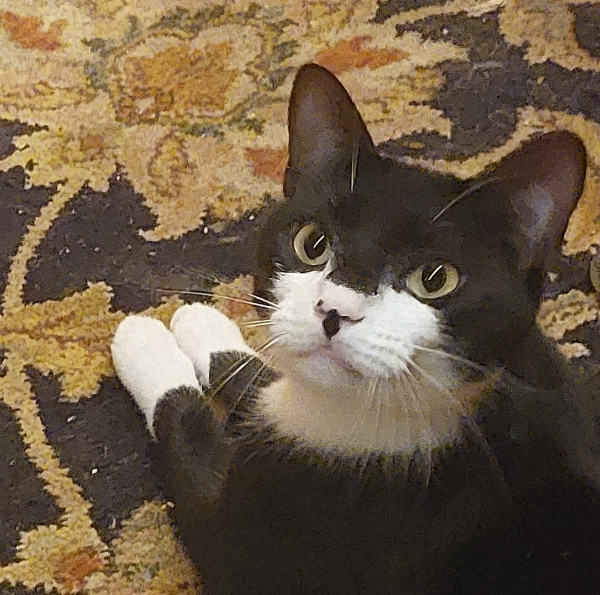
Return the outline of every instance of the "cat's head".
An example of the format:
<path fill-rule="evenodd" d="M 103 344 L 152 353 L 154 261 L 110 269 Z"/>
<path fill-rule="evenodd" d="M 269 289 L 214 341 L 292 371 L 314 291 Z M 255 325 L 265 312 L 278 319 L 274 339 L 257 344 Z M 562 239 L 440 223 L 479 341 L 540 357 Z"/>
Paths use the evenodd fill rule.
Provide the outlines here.
<path fill-rule="evenodd" d="M 258 287 L 277 304 L 270 329 L 277 341 L 273 348 L 274 360 L 295 374 L 325 382 L 335 373 L 385 380 L 407 374 L 425 365 L 435 368 L 435 352 L 446 351 L 485 366 L 515 366 L 513 357 L 534 327 L 546 253 L 559 247 L 570 215 L 582 191 L 585 175 L 585 151 L 580 139 L 567 132 L 553 133 L 534 139 L 480 177 L 464 181 L 405 165 L 382 156 L 375 146 L 360 115 L 345 89 L 330 72 L 314 64 L 301 68 L 294 83 L 289 109 L 289 158 L 284 187 L 286 201 L 275 208 L 260 233 Z"/>

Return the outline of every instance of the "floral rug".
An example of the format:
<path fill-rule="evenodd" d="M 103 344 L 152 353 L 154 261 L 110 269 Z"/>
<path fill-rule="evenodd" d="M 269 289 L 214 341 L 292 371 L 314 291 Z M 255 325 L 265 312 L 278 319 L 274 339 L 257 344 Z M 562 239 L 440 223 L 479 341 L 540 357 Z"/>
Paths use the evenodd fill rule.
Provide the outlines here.
<path fill-rule="evenodd" d="M 162 595 L 195 593 L 200 584 L 176 540 L 149 468 L 146 449 L 149 438 L 140 415 L 114 376 L 108 347 L 117 324 L 127 312 L 143 312 L 167 321 L 176 307 L 199 292 L 226 291 L 251 284 L 252 259 L 249 247 L 256 213 L 267 203 L 281 199 L 282 174 L 286 160 L 286 113 L 292 78 L 298 66 L 313 60 L 335 72 L 355 98 L 376 141 L 399 158 L 470 178 L 541 130 L 568 129 L 582 136 L 589 153 L 589 173 L 584 193 L 565 236 L 564 257 L 549 281 L 539 317 L 541 327 L 573 361 L 596 366 L 600 353 L 596 286 L 600 287 L 600 263 L 593 257 L 600 240 L 600 0 L 400 0 L 376 1 L 334 0 L 212 2 L 208 0 L 2 0 L 0 14 L 0 594 L 57 593 Z M 239 318 L 253 313 L 230 307 L 229 313 Z"/>

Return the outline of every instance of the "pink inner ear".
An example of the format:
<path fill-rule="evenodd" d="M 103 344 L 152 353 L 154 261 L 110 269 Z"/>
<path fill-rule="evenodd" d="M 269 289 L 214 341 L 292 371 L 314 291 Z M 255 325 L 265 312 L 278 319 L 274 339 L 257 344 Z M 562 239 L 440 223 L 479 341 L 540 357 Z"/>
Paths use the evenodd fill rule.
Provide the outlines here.
<path fill-rule="evenodd" d="M 515 195 L 515 202 L 518 200 L 523 207 L 519 213 L 520 217 L 521 228 L 527 239 L 528 249 L 532 256 L 536 248 L 544 239 L 553 222 L 556 218 L 556 206 L 553 199 L 553 195 L 543 186 L 535 184 L 530 187 Z"/>
<path fill-rule="evenodd" d="M 522 237 L 516 242 L 521 246 L 520 267 L 524 269 L 541 266 L 544 255 L 548 250 L 557 247 L 562 241 L 569 219 L 583 190 L 586 167 L 586 154 L 584 145 L 578 137 L 568 132 L 554 132 L 539 137 L 527 143 L 519 150 L 505 158 L 495 169 L 491 175 L 498 178 L 509 198 L 518 223 L 517 233 Z"/>

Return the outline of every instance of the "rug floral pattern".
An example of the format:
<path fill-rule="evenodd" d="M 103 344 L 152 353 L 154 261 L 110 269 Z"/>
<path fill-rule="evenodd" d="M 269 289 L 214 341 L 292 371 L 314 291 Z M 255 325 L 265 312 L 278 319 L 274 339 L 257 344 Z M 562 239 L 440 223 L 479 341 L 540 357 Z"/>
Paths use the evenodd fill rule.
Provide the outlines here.
<path fill-rule="evenodd" d="M 108 348 L 117 323 L 131 310 L 167 320 L 190 292 L 221 290 L 216 277 L 247 287 L 253 264 L 247 246 L 256 213 L 268 202 L 281 200 L 281 182 L 286 160 L 286 109 L 295 70 L 313 60 L 335 72 L 354 96 L 376 141 L 401 159 L 470 178 L 540 131 L 568 129 L 582 136 L 590 156 L 587 185 L 565 236 L 564 261 L 550 284 L 539 314 L 540 325 L 572 359 L 596 362 L 599 271 L 594 255 L 600 238 L 600 4 L 597 0 L 390 0 L 386 1 L 324 0 L 249 2 L 130 0 L 3 0 L 0 11 L 0 287 L 2 304 L 0 315 L 0 593 L 168 594 L 196 592 L 199 583 L 167 521 L 167 507 L 153 482 L 145 452 L 148 439 L 142 420 L 114 376 Z M 228 312 L 239 319 L 253 314 L 228 302 Z"/>

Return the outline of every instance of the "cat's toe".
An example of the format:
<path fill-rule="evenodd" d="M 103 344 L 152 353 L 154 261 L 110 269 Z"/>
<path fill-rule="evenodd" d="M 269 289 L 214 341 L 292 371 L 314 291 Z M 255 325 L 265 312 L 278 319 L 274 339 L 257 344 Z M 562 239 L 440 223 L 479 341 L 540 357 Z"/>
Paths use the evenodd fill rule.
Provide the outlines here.
<path fill-rule="evenodd" d="M 238 326 L 224 314 L 212 307 L 198 303 L 183 306 L 177 310 L 172 318 L 170 328 L 180 348 L 193 362 L 198 377 L 208 380 L 211 353 L 224 352 L 256 353 L 246 344 Z"/>
<path fill-rule="evenodd" d="M 145 415 L 148 427 L 152 433 L 154 414 L 158 402 L 169 391 L 182 386 L 200 387 L 191 361 L 179 348 L 173 335 L 160 321 L 146 316 L 134 315 L 125 318 L 118 326 L 111 347 L 114 366 L 120 380 L 134 398 L 139 407 Z"/>

